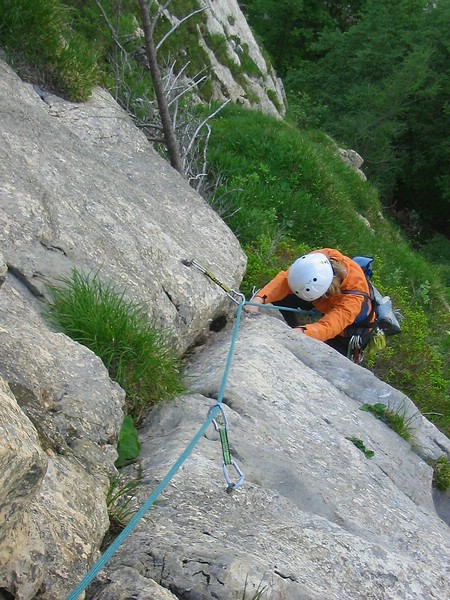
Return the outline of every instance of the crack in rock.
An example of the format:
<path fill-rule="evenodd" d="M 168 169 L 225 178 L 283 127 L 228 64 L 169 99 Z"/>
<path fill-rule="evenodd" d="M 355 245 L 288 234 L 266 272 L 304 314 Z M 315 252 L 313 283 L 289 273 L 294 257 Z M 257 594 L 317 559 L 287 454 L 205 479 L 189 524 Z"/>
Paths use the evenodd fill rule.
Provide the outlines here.
<path fill-rule="evenodd" d="M 38 299 L 43 299 L 44 295 L 31 281 L 27 275 L 21 271 L 21 270 L 10 263 L 7 263 L 8 269 L 11 274 L 21 283 L 25 286 L 27 290 L 31 292 L 32 295 Z"/>

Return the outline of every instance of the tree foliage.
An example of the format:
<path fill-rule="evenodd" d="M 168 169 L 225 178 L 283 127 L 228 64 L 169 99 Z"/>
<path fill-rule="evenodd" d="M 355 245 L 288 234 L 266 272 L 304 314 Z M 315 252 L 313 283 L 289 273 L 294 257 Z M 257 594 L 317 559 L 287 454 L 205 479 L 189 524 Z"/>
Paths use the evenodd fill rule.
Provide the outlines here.
<path fill-rule="evenodd" d="M 301 0 L 242 0 L 240 4 L 251 25 L 262 40 L 272 59 L 274 65 L 280 75 L 284 76 L 293 65 L 296 69 L 304 59 L 314 60 L 318 58 L 317 49 L 314 45 L 323 31 L 346 30 L 353 23 L 364 0 L 350 0 L 346 2 L 340 2 Z"/>
<path fill-rule="evenodd" d="M 323 128 L 342 144 L 354 149 L 364 158 L 366 174 L 379 190 L 384 203 L 420 216 L 422 236 L 421 243 L 435 230 L 449 235 L 450 201 L 450 126 L 449 90 L 450 86 L 450 1 L 430 2 L 426 0 L 367 0 L 345 3 L 283 1 L 289 6 L 283 40 L 281 15 L 276 15 L 279 2 L 248 0 L 246 9 L 251 23 L 266 44 L 284 75 L 290 103 L 302 117 L 303 121 Z M 274 27 L 270 32 L 268 16 L 274 19 Z M 297 31 L 302 20 L 302 35 Z"/>

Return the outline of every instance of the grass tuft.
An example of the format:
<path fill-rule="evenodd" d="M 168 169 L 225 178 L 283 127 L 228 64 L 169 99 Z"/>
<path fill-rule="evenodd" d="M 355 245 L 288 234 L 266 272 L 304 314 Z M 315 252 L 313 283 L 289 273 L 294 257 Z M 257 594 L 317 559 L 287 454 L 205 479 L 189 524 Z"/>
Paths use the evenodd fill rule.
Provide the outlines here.
<path fill-rule="evenodd" d="M 445 492 L 450 489 L 450 461 L 447 457 L 443 455 L 433 462 L 432 465 L 434 471 L 433 482 L 434 487 L 443 492 Z"/>
<path fill-rule="evenodd" d="M 111 479 L 106 498 L 106 502 L 109 521 L 109 528 L 105 535 L 101 545 L 101 551 L 105 550 L 126 526 L 131 518 L 137 512 L 136 501 L 136 496 L 140 479 L 135 479 L 124 481 L 119 476 Z"/>
<path fill-rule="evenodd" d="M 412 444 L 414 440 L 412 422 L 412 417 L 407 417 L 405 411 L 401 410 L 394 411 L 381 403 L 376 403 L 374 404 L 363 404 L 360 408 L 360 410 L 371 413 L 378 419 L 386 424 L 401 437 Z"/>
<path fill-rule="evenodd" d="M 111 480 L 107 493 L 106 500 L 107 508 L 111 526 L 122 530 L 127 524 L 130 518 L 136 511 L 132 504 L 136 494 L 138 484 L 138 480 L 134 479 L 125 483 L 121 483 L 119 476 Z"/>
<path fill-rule="evenodd" d="M 241 600 L 260 600 L 263 596 L 268 590 L 268 586 L 262 584 L 262 582 L 259 583 L 257 588 L 255 592 L 254 592 L 252 596 L 248 596 L 247 592 L 248 580 L 248 576 L 246 576 L 246 580 L 245 581 L 243 594 Z"/>
<path fill-rule="evenodd" d="M 117 292 L 110 284 L 101 282 L 97 274 L 93 276 L 86 276 L 74 269 L 70 278 L 61 278 L 58 285 L 49 287 L 53 299 L 49 304 L 49 316 L 69 337 L 89 348 L 102 359 L 111 376 L 126 392 L 126 413 L 132 416 L 135 423 L 138 424 L 150 406 L 165 400 L 171 399 L 184 390 L 179 373 L 180 364 L 165 335 L 150 322 L 145 312 L 144 307 L 127 301 L 122 293 Z"/>

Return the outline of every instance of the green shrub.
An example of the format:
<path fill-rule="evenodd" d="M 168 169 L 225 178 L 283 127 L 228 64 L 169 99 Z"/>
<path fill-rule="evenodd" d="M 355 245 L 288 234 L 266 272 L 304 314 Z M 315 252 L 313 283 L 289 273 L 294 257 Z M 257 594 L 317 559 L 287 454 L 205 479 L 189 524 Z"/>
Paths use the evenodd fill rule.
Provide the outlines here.
<path fill-rule="evenodd" d="M 60 0 L 14 0 L 0 0 L 0 13 L 2 17 L 0 28 L 0 44 L 11 58 L 21 74 L 37 80 L 74 101 L 84 101 L 90 96 L 92 89 L 99 77 L 97 58 L 89 44 L 79 35 L 72 30 L 70 13 Z"/>
<path fill-rule="evenodd" d="M 168 338 L 148 320 L 143 307 L 127 301 L 122 293 L 117 292 L 111 285 L 102 283 L 97 274 L 92 277 L 83 275 L 74 270 L 71 278 L 62 278 L 57 286 L 51 286 L 52 301 L 49 305 L 49 316 L 68 336 L 89 348 L 102 359 L 111 377 L 126 391 L 126 412 L 138 423 L 151 405 L 172 398 L 184 390 L 179 373 L 179 363 L 168 342 Z"/>
<path fill-rule="evenodd" d="M 442 492 L 446 492 L 450 487 L 450 461 L 447 456 L 442 456 L 434 461 L 432 465 L 434 471 L 433 480 L 433 485 Z"/>

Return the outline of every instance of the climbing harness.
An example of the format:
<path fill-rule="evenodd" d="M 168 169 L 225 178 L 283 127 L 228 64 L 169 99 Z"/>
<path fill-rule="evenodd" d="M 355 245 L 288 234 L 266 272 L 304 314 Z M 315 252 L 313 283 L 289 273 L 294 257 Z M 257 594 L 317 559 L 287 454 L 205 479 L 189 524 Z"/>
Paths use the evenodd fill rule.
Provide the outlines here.
<path fill-rule="evenodd" d="M 245 296 L 240 292 L 230 288 L 222 282 L 209 271 L 198 262 L 194 259 L 189 260 L 183 259 L 180 261 L 186 266 L 191 266 L 195 267 L 203 273 L 212 281 L 221 288 L 232 301 L 239 305 L 241 302 L 245 301 Z"/>
<path fill-rule="evenodd" d="M 231 454 L 228 439 L 228 422 L 224 411 L 221 405 L 216 405 L 210 409 L 210 413 L 216 406 L 218 406 L 220 412 L 217 419 L 213 419 L 212 423 L 219 434 L 222 447 L 223 461 L 223 471 L 225 479 L 228 484 L 227 492 L 229 492 L 236 489 L 241 486 L 244 481 L 244 475 L 234 460 L 231 459 Z M 230 479 L 227 468 L 227 467 L 232 466 L 235 470 L 239 477 L 238 481 L 234 484 Z"/>

